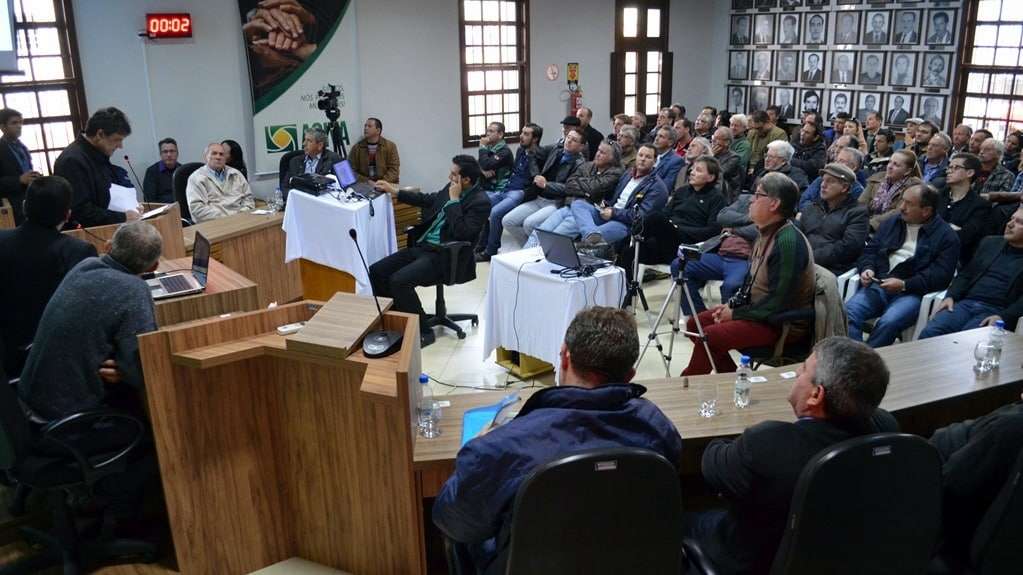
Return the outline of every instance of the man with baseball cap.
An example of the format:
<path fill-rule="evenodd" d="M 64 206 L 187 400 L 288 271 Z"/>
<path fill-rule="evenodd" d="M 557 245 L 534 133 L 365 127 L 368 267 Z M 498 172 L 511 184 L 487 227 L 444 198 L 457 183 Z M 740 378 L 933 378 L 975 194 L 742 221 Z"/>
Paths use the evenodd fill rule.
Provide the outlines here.
<path fill-rule="evenodd" d="M 821 171 L 822 184 L 820 190 L 820 198 L 805 207 L 798 219 L 800 227 L 811 244 L 814 262 L 839 275 L 854 267 L 863 250 L 869 229 L 869 218 L 865 207 L 859 205 L 856 199 L 849 192 L 857 180 L 855 173 L 847 166 L 837 162 L 828 164 Z"/>

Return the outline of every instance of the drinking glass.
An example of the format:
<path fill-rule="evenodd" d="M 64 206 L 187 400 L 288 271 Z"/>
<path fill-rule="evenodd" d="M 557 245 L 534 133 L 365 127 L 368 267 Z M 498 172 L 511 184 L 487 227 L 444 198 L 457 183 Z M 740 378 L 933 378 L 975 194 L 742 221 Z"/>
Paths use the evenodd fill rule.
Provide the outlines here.
<path fill-rule="evenodd" d="M 995 348 L 990 342 L 982 341 L 976 344 L 974 351 L 974 355 L 976 362 L 974 366 L 974 372 L 980 375 L 986 374 L 992 370 L 993 366 Z"/>

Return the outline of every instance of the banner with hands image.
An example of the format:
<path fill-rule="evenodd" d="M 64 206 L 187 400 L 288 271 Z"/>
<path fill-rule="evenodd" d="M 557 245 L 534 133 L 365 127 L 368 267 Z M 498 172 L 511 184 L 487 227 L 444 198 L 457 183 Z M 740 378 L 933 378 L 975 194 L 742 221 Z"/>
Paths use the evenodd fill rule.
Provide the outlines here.
<path fill-rule="evenodd" d="M 252 88 L 255 157 L 252 162 L 255 173 L 277 173 L 280 157 L 287 152 L 301 149 L 304 132 L 313 127 L 328 130 L 328 119 L 324 107 L 337 107 L 344 146 L 350 145 L 346 126 L 354 122 L 358 127 L 357 47 L 355 33 L 355 9 L 352 0 L 238 0 Z M 329 92 L 328 84 L 336 87 L 337 97 L 322 99 L 320 91 Z"/>

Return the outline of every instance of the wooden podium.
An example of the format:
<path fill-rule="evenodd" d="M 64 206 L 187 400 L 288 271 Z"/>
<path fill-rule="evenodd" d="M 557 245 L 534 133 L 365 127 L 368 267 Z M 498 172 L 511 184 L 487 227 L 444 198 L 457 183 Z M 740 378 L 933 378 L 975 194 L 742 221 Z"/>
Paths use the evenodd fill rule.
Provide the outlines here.
<path fill-rule="evenodd" d="M 393 356 L 369 360 L 361 353 L 361 338 L 378 320 L 372 299 L 337 293 L 326 305 L 305 301 L 270 309 L 164 328 L 139 337 L 147 394 L 178 564 L 181 573 L 248 573 L 295 556 L 360 575 L 422 572 L 425 564 L 420 513 L 412 462 L 414 435 L 413 417 L 420 363 L 417 317 L 387 311 L 384 326 L 404 332 L 403 347 Z M 285 337 L 276 334 L 277 326 L 308 320 L 301 332 Z"/>
<path fill-rule="evenodd" d="M 162 257 L 168 259 L 182 258 L 186 256 L 185 245 L 182 235 L 182 227 L 180 213 L 180 207 L 173 203 L 167 212 L 146 221 L 154 226 L 162 237 Z M 107 252 L 106 242 L 110 240 L 121 224 L 111 224 L 80 229 L 65 230 L 63 233 L 91 244 L 96 248 L 98 253 L 102 254 Z M 144 209 L 149 210 L 158 208 L 165 204 L 144 204 Z"/>

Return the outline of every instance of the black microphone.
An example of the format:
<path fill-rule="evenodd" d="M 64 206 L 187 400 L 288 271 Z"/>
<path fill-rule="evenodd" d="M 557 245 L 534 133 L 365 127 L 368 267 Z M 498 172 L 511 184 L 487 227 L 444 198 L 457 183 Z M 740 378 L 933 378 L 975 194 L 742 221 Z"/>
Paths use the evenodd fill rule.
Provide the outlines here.
<path fill-rule="evenodd" d="M 402 332 L 385 330 L 382 310 L 370 284 L 370 290 L 378 311 L 381 329 L 368 332 L 364 338 L 363 351 L 366 357 L 373 358 L 384 357 L 392 354 L 398 350 L 403 337 Z M 349 235 L 355 244 L 368 277 L 370 272 L 357 238 L 357 231 L 353 228 L 349 228 Z"/>
<path fill-rule="evenodd" d="M 139 202 L 141 205 L 141 194 L 143 193 L 143 189 L 140 181 L 133 167 L 128 155 L 126 153 L 123 158 L 126 162 L 132 175 L 134 176 L 137 191 L 136 195 Z"/>

